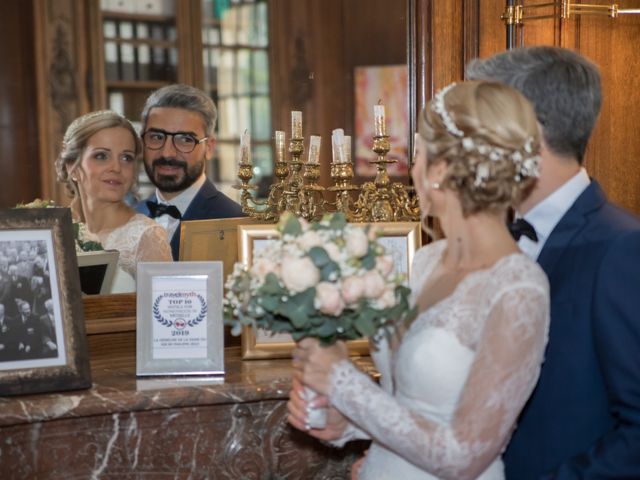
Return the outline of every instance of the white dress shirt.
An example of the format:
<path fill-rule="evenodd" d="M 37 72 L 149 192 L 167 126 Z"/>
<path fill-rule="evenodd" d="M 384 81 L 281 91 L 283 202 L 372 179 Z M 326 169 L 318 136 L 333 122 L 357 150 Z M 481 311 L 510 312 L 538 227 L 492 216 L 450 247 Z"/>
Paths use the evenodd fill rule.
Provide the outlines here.
<path fill-rule="evenodd" d="M 524 219 L 530 223 L 535 230 L 539 241 L 535 242 L 523 235 L 519 239 L 518 244 L 521 250 L 531 259 L 536 260 L 550 235 L 555 227 L 581 194 L 590 185 L 590 179 L 585 169 L 581 168 L 577 174 L 535 206 L 524 215 Z M 515 216 L 520 217 L 519 213 Z"/>
<path fill-rule="evenodd" d="M 169 205 L 173 205 L 179 210 L 182 217 L 206 180 L 206 176 L 203 172 L 199 179 L 189 187 L 178 195 L 170 200 L 166 200 L 158 189 L 156 189 L 156 196 L 159 204 Z M 177 219 L 165 213 L 155 218 L 156 222 L 163 226 L 167 232 L 169 242 L 172 238 L 180 224 L 180 219 Z"/>

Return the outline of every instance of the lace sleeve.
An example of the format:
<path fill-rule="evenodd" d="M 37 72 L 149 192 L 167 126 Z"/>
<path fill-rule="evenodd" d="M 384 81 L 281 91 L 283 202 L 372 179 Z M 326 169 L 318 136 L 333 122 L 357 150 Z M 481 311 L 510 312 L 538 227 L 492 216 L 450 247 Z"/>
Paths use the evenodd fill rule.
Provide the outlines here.
<path fill-rule="evenodd" d="M 478 345 L 476 355 L 450 424 L 442 424 L 431 421 L 407 408 L 390 395 L 379 388 L 365 375 L 361 373 L 348 361 L 338 363 L 332 371 L 330 400 L 339 410 L 383 445 L 425 470 L 438 477 L 456 479 L 474 478 L 481 474 L 503 449 L 510 435 L 518 414 L 535 386 L 538 377 L 547 337 L 549 313 L 548 289 L 529 285 L 509 285 L 508 290 L 496 295 Z"/>
<path fill-rule="evenodd" d="M 166 230 L 158 224 L 147 227 L 141 237 L 136 252 L 136 264 L 139 262 L 166 261 L 171 261 L 173 260 L 170 246 L 168 242 Z"/>

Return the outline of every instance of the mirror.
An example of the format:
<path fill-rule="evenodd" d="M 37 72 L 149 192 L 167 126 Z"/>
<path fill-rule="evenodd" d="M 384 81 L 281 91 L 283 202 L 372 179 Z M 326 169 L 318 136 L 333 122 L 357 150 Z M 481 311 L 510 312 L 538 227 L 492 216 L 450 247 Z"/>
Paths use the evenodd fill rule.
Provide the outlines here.
<path fill-rule="evenodd" d="M 239 0 L 229 1 L 205 0 L 203 4 L 203 52 L 205 88 L 216 102 L 219 109 L 217 157 L 209 168 L 209 175 L 228 195 L 237 198 L 238 192 L 229 187 L 236 182 L 240 137 L 246 128 L 251 132 L 254 180 L 265 194 L 271 182 L 273 159 L 273 131 L 283 129 L 290 138 L 291 110 L 302 111 L 305 149 L 310 135 L 320 135 L 323 139 L 320 156 L 322 185 L 330 186 L 329 165 L 331 158 L 330 136 L 333 129 L 340 128 L 353 137 L 352 157 L 355 161 L 356 177 L 371 179 L 375 174 L 375 168 L 367 162 L 376 156 L 371 150 L 371 136 L 373 132 L 373 105 L 379 101 L 386 106 L 387 129 L 393 146 L 389 156 L 399 161 L 388 170 L 393 177 L 408 178 L 409 127 L 410 123 L 408 64 L 407 57 L 408 1 L 368 0 Z"/>

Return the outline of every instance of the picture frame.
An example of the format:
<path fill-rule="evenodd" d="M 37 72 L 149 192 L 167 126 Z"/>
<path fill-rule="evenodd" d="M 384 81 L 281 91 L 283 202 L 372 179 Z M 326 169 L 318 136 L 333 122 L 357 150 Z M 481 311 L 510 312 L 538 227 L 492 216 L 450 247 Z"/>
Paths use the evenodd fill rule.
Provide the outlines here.
<path fill-rule="evenodd" d="M 0 314 L 0 372 L 0 396 L 39 393 L 91 388 L 91 375 L 71 214 L 69 208 L 22 208 L 0 211 L 0 302 L 2 306 Z"/>
<path fill-rule="evenodd" d="M 238 226 L 265 223 L 250 217 L 238 217 L 234 218 L 196 220 L 180 222 L 181 231 L 179 253 L 179 261 L 223 261 L 223 276 L 225 280 L 233 270 L 233 266 L 238 260 Z"/>
<path fill-rule="evenodd" d="M 397 271 L 405 273 L 410 276 L 414 253 L 421 247 L 421 228 L 419 222 L 380 222 L 373 225 L 383 231 L 380 240 L 394 260 Z M 241 344 L 242 358 L 247 360 L 262 359 L 290 358 L 295 344 L 289 334 L 278 334 L 272 335 L 267 332 L 256 332 L 251 327 L 245 326 L 242 331 Z M 238 251 L 241 262 L 249 268 L 252 264 L 254 256 L 271 239 L 276 239 L 279 235 L 276 224 L 264 225 L 244 225 L 238 226 Z M 369 347 L 367 339 L 348 342 L 349 350 L 351 355 L 368 355 Z M 354 224 L 363 226 L 367 224 Z"/>
<path fill-rule="evenodd" d="M 223 296 L 222 261 L 205 262 L 140 262 L 137 269 L 136 372 L 138 376 L 213 375 L 224 375 Z"/>
<path fill-rule="evenodd" d="M 90 295 L 103 295 L 110 294 L 113 284 L 114 277 L 116 272 L 119 253 L 117 250 L 99 250 L 101 251 L 82 252 L 78 252 L 77 256 L 80 279 L 80 287 L 83 294 Z"/>

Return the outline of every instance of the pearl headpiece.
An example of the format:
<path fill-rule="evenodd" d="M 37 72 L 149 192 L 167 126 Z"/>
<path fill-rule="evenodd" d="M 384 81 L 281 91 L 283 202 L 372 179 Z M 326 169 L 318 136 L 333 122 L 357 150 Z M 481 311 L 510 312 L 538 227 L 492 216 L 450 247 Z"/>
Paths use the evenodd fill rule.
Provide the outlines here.
<path fill-rule="evenodd" d="M 489 145 L 484 142 L 476 142 L 472 136 L 465 136 L 463 131 L 458 127 L 445 106 L 445 95 L 457 84 L 453 82 L 436 93 L 431 104 L 431 108 L 440 118 L 446 130 L 453 136 L 461 139 L 461 144 L 464 151 L 468 153 L 476 153 L 488 160 L 479 162 L 476 166 L 474 186 L 483 186 L 489 178 L 491 170 L 491 163 L 507 157 L 516 167 L 515 182 L 521 182 L 527 178 L 539 176 L 539 156 L 533 154 L 534 137 L 528 137 L 522 147 L 516 150 Z"/>

